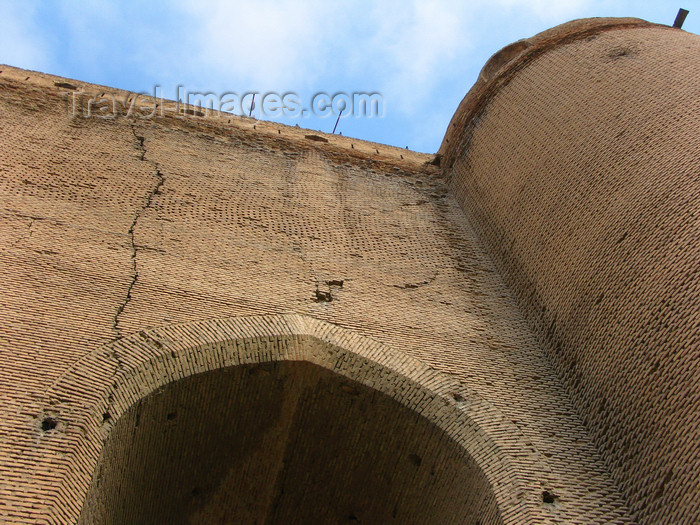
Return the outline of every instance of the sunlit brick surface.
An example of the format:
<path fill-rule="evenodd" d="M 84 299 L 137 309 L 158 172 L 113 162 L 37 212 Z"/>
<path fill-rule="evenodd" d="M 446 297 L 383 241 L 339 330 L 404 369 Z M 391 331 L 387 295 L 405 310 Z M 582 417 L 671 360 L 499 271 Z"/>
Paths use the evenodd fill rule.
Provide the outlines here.
<path fill-rule="evenodd" d="M 657 224 L 688 247 L 697 228 L 692 171 L 674 170 L 678 188 L 656 184 L 658 170 L 638 184 L 628 175 L 620 213 L 629 213 L 626 230 L 597 204 L 619 186 L 636 156 L 604 149 L 580 163 L 575 155 L 615 141 L 607 127 L 594 125 L 611 99 L 591 89 L 586 112 L 580 99 L 559 100 L 541 78 L 568 86 L 585 77 L 609 82 L 616 65 L 582 74 L 566 51 L 580 45 L 584 57 L 612 38 L 623 48 L 636 30 L 636 54 L 607 55 L 611 64 L 670 52 L 696 42 L 658 29 L 625 29 L 548 51 L 519 73 L 490 102 L 470 148 L 460 149 L 447 186 L 429 155 L 242 118 L 71 118 L 66 111 L 65 82 L 94 95 L 109 89 L 0 66 L 0 173 L 2 305 L 0 312 L 0 518 L 7 523 L 62 523 L 119 520 L 134 509 L 168 509 L 176 522 L 211 523 L 215 512 L 234 513 L 241 522 L 304 522 L 304 515 L 367 523 L 628 523 L 631 517 L 623 491 L 641 517 L 691 519 L 698 492 L 692 477 L 697 428 L 691 425 L 697 398 L 691 353 L 697 345 L 687 309 L 697 304 L 697 280 L 689 279 L 698 252 L 646 252 L 644 246 L 673 246 L 651 226 Z M 247 444 L 248 455 L 216 467 L 227 471 L 182 473 L 204 456 L 211 464 L 228 452 L 213 434 L 226 417 L 247 421 L 257 411 L 276 429 L 299 428 L 298 436 L 275 439 L 242 422 L 230 437 Z M 666 114 L 676 115 L 664 141 L 630 126 L 626 140 L 653 148 L 647 165 L 687 140 L 697 123 L 670 104 Z M 138 457 L 173 481 L 159 497 L 140 489 L 156 482 L 141 477 Z M 680 297 L 679 308 L 653 325 L 640 323 L 648 304 Z M 635 213 L 634 196 L 656 192 L 678 205 Z M 352 462 L 345 479 L 323 480 L 316 461 L 338 469 Z M 281 446 L 293 442 L 300 452 L 289 466 L 274 464 Z M 318 428 L 327 430 L 342 459 L 332 459 Z M 537 132 L 559 147 L 540 152 Z M 608 158 L 606 175 L 583 174 Z M 601 259 L 609 276 L 592 272 L 589 262 Z M 553 333 L 543 333 L 541 319 L 554 314 Z M 655 253 L 682 253 L 683 267 Z M 628 344 L 649 326 L 649 344 Z M 598 314 L 575 309 L 587 301 L 598 302 Z M 612 254 L 626 245 L 620 275 Z M 579 359 L 577 380 L 568 370 L 570 355 Z M 327 498 L 352 486 L 337 507 Z M 302 490 L 320 491 L 316 509 Z M 648 436 L 662 427 L 665 434 L 654 447 Z M 589 185 L 565 185 L 572 172 Z M 293 501 L 306 502 L 298 515 L 289 514 Z M 269 445 L 259 461 L 256 437 Z M 538 111 L 538 104 L 575 112 Z M 632 90 L 627 111 L 640 106 Z M 186 450 L 192 460 L 167 458 Z M 537 161 L 552 169 L 527 171 Z M 657 359 L 639 357 L 644 345 Z M 139 409 L 151 419 L 137 426 Z M 191 499 L 167 506 L 180 493 Z M 651 478 L 645 495 L 636 486 Z M 693 166 L 682 154 L 678 166 Z M 236 399 L 223 403 L 216 392 Z M 663 106 L 663 89 L 653 99 Z M 560 358 L 551 341 L 561 341 Z M 635 393 L 648 392 L 646 405 Z"/>
<path fill-rule="evenodd" d="M 697 523 L 700 519 L 700 167 L 700 37 L 670 28 L 650 25 L 581 33 L 538 54 L 530 49 L 492 78 L 491 87 L 467 97 L 454 120 L 463 123 L 442 147 L 451 165 L 451 185 L 468 218 L 478 229 L 547 350 L 620 487 L 628 497 L 633 515 L 643 523 Z"/>

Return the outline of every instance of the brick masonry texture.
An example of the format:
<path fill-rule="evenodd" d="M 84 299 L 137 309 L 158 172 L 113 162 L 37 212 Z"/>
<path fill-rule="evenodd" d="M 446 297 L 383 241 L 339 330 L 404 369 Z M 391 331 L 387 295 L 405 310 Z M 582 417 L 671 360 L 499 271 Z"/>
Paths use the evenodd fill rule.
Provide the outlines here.
<path fill-rule="evenodd" d="M 627 24 L 624 29 L 601 32 L 595 39 L 551 46 L 491 96 L 477 128 L 466 118 L 447 133 L 442 172 L 425 154 L 238 117 L 86 118 L 66 112 L 66 83 L 89 94 L 124 92 L 0 65 L 0 173 L 0 267 L 3 282 L 0 330 L 0 519 L 8 523 L 211 522 L 236 516 L 244 523 L 335 523 L 628 523 L 635 519 L 693 523 L 699 498 L 691 474 L 697 461 L 697 381 L 691 353 L 697 346 L 697 281 L 686 278 L 698 252 L 681 251 L 685 269 L 643 248 L 674 244 L 649 228 L 663 217 L 693 218 L 691 196 L 698 196 L 689 161 L 664 142 L 647 160 L 670 158 L 686 168 L 686 187 L 671 191 L 659 169 L 637 182 L 613 162 L 626 162 L 622 154 L 594 159 L 609 166 L 610 178 L 589 176 L 585 193 L 575 159 L 600 143 L 616 144 L 595 123 L 600 114 L 588 110 L 567 121 L 570 102 L 552 96 L 547 82 L 561 74 L 566 85 L 582 78 L 578 60 L 565 59 L 570 46 L 595 46 L 614 36 L 625 50 L 636 31 L 648 31 L 634 41 L 643 57 L 650 37 L 661 48 L 654 58 L 696 42 L 681 32 Z M 676 216 L 652 201 L 645 223 L 629 222 L 628 247 L 619 259 L 638 273 L 622 273 L 599 233 L 617 228 L 621 215 L 604 215 L 594 198 L 545 218 L 545 197 L 556 193 L 608 199 L 623 176 L 631 190 L 618 197 L 631 204 L 636 190 L 672 199 Z M 505 140 L 488 123 L 493 110 L 512 116 L 544 99 L 570 134 L 550 132 L 563 144 L 541 154 L 533 137 Z M 677 308 L 656 324 L 649 306 L 677 299 L 670 282 L 685 287 Z M 689 247 L 698 226 L 679 220 L 666 228 Z M 603 291 L 596 311 L 563 315 Z M 655 135 L 631 127 L 630 144 L 647 144 Z M 659 426 L 667 439 L 649 450 L 645 435 Z M 583 256 L 606 261 L 607 276 L 597 276 Z M 526 160 L 556 163 L 550 171 L 526 171 Z M 521 118 L 544 134 L 550 121 Z M 542 315 L 556 316 L 552 333 L 542 329 Z M 581 370 L 575 382 L 567 366 L 574 355 Z M 667 136 L 692 137 L 686 129 L 667 127 Z M 633 344 L 647 326 L 650 343 Z M 630 385 L 641 379 L 647 402 Z M 587 103 L 606 105 L 591 89 Z M 551 228 L 571 229 L 572 235 L 552 234 Z M 549 60 L 540 73 L 529 69 Z"/>
<path fill-rule="evenodd" d="M 591 24 L 586 20 L 544 34 L 495 59 L 485 76 L 463 102 L 441 150 L 450 167 L 450 182 L 459 203 L 481 235 L 551 359 L 629 503 L 634 517 L 642 523 L 696 523 L 700 521 L 700 372 L 699 368 L 700 332 L 700 217 L 700 171 L 698 164 L 700 117 L 700 37 L 677 30 L 636 21 Z"/>

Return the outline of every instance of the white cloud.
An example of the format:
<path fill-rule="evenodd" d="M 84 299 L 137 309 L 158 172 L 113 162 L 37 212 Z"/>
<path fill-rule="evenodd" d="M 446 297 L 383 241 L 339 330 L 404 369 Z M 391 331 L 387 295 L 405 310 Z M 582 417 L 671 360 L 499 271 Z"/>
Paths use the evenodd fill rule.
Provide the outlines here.
<path fill-rule="evenodd" d="M 8 2 L 1 2 L 0 9 L 2 16 L 2 31 L 0 31 L 0 62 L 28 69 L 44 70 L 50 62 L 47 54 L 47 47 L 35 25 L 32 20 L 35 9 L 33 5 L 21 5 Z"/>
<path fill-rule="evenodd" d="M 442 83 L 454 77 L 456 69 L 465 68 L 475 49 L 497 31 L 507 15 L 512 27 L 514 17 L 524 28 L 535 23 L 547 25 L 579 16 L 590 0 L 479 0 L 468 2 L 461 0 L 389 0 L 337 3 L 315 0 L 265 0 L 228 2 L 223 0 L 181 1 L 178 7 L 188 14 L 188 32 L 180 37 L 188 42 L 188 49 L 178 57 L 208 78 L 214 77 L 239 89 L 271 90 L 334 89 L 326 84 L 353 77 L 355 86 L 343 86 L 348 90 L 357 87 L 382 91 L 389 109 L 408 116 L 419 113 L 432 104 L 431 100 Z M 487 56 L 498 49 L 490 48 Z"/>
<path fill-rule="evenodd" d="M 493 34 L 497 34 L 506 21 L 508 26 L 519 25 L 527 36 L 545 27 L 581 16 L 589 0 L 479 0 L 468 2 L 457 0 L 383 0 L 376 3 L 361 22 L 370 28 L 365 30 L 369 37 L 348 47 L 348 62 L 355 65 L 355 69 L 374 76 L 374 83 L 382 90 L 390 110 L 409 116 L 420 114 L 435 106 L 435 98 L 440 96 L 440 86 L 456 78 L 463 78 L 462 72 L 470 68 L 479 69 L 487 57 L 512 40 L 494 44 Z M 475 59 L 474 54 L 485 50 L 485 57 Z"/>
<path fill-rule="evenodd" d="M 283 90 L 309 83 L 321 73 L 328 57 L 325 52 L 332 34 L 334 15 L 332 7 L 325 1 L 266 0 L 233 2 L 210 0 L 193 3 L 189 2 L 181 4 L 191 17 L 189 29 L 195 33 L 189 36 L 193 47 L 191 51 L 209 68 L 214 68 L 218 74 L 251 82 L 249 88 Z"/>
<path fill-rule="evenodd" d="M 469 10 L 462 7 L 460 2 L 449 0 L 426 2 L 415 0 L 411 2 L 383 2 L 375 12 L 377 18 L 383 20 L 377 29 L 374 39 L 370 42 L 366 54 L 373 57 L 380 67 L 373 68 L 386 98 L 396 104 L 399 111 L 406 114 L 412 114 L 420 110 L 419 105 L 425 105 L 436 87 L 448 72 L 446 68 L 451 66 L 455 57 L 465 55 L 471 46 L 473 36 L 469 30 L 468 16 Z"/>
<path fill-rule="evenodd" d="M 441 135 L 452 113 L 489 56 L 503 46 L 556 24 L 582 16 L 593 0 L 386 0 L 338 3 L 315 0 L 243 0 L 235 2 L 221 0 L 183 1 L 178 5 L 187 15 L 189 31 L 180 38 L 187 43 L 186 50 L 178 55 L 177 62 L 196 72 L 202 82 L 218 82 L 236 91 L 243 89 L 285 91 L 376 90 L 383 94 L 387 117 L 416 128 L 398 130 L 405 138 L 412 137 L 412 145 L 420 144 L 421 136 L 432 143 L 436 142 L 434 135 Z M 429 137 L 425 132 L 427 125 L 441 128 Z M 504 37 L 502 33 L 517 34 L 516 38 Z"/>
<path fill-rule="evenodd" d="M 434 135 L 441 134 L 455 108 L 490 55 L 506 44 L 570 19 L 584 16 L 606 3 L 602 0 L 391 0 L 336 2 L 324 0 L 177 0 L 167 5 L 109 0 L 94 4 L 70 0 L 55 4 L 36 2 L 1 4 L 4 18 L 0 41 L 0 62 L 76 76 L 83 79 L 146 90 L 154 82 L 174 92 L 174 85 L 185 82 L 188 89 L 212 91 L 297 91 L 304 98 L 316 91 L 380 91 L 384 97 L 386 114 L 381 130 L 393 129 L 396 139 L 389 136 L 373 137 L 378 140 L 399 141 L 424 150 L 436 142 Z M 440 131 L 426 133 L 427 126 Z"/>
<path fill-rule="evenodd" d="M 533 16 L 544 22 L 558 23 L 564 19 L 568 20 L 579 17 L 584 10 L 591 5 L 593 0 L 494 0 L 490 3 L 519 12 L 527 16 Z"/>

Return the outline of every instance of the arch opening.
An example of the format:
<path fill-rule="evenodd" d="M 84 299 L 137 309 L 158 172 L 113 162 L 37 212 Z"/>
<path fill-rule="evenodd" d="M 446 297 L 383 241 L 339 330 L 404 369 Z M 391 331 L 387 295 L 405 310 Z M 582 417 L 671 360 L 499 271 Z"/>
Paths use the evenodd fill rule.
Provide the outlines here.
<path fill-rule="evenodd" d="M 100 456 L 81 513 L 79 524 L 242 523 L 501 523 L 494 490 L 475 461 L 439 427 L 415 411 L 384 393 L 309 361 L 288 360 L 219 368 L 173 381 L 140 399 L 115 421 Z"/>

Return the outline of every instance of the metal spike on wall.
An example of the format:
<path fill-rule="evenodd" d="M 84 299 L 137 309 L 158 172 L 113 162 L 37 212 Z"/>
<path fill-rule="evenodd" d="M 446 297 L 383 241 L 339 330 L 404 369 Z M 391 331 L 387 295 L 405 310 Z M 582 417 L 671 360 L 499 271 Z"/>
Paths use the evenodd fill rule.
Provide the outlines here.
<path fill-rule="evenodd" d="M 332 132 L 332 134 L 335 134 L 336 129 L 339 121 L 342 115 L 343 111 L 342 109 L 339 114 Z"/>
<path fill-rule="evenodd" d="M 681 8 L 680 8 L 673 24 L 673 27 L 677 28 L 681 28 L 689 12 L 688 10 Z"/>

